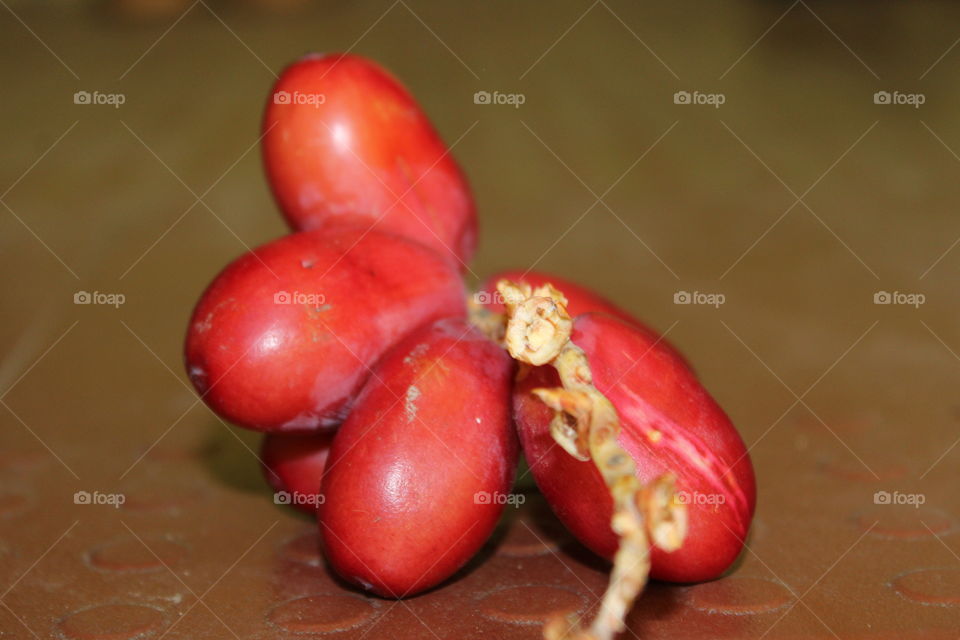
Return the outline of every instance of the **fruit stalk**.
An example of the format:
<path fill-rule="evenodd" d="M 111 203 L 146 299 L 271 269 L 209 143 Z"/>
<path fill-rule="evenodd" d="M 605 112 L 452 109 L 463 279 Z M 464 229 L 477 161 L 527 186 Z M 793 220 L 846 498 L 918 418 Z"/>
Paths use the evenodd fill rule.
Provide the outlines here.
<path fill-rule="evenodd" d="M 613 404 L 593 386 L 589 363 L 583 351 L 570 341 L 572 321 L 566 310 L 566 297 L 548 283 L 536 288 L 502 279 L 497 287 L 505 302 L 507 321 L 504 340 L 506 348 L 514 358 L 528 365 L 548 365 L 558 371 L 561 387 L 535 389 L 535 393 L 555 414 L 550 426 L 552 438 L 576 459 L 593 461 L 611 494 L 614 506 L 611 527 L 620 540 L 609 584 L 597 616 L 588 628 L 583 627 L 575 616 L 561 617 L 549 621 L 543 630 L 545 639 L 608 640 L 625 629 L 625 617 L 646 583 L 650 569 L 650 546 L 672 551 L 680 547 L 686 532 L 686 510 L 676 499 L 674 476 L 668 472 L 644 486 L 637 477 L 634 460 L 617 441 L 621 423 Z"/>

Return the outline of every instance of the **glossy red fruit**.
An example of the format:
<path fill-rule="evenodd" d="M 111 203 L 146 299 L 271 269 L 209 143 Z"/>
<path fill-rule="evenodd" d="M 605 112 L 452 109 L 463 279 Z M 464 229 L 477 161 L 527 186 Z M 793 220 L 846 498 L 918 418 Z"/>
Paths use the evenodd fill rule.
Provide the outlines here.
<path fill-rule="evenodd" d="M 186 366 L 191 380 L 208 405 L 227 420 L 261 431 L 307 431 L 336 425 L 345 417 L 351 400 L 368 375 L 370 366 L 395 342 L 425 322 L 464 312 L 462 283 L 456 270 L 427 247 L 391 234 L 342 228 L 288 235 L 248 253 L 231 263 L 210 285 L 195 308 L 186 339 Z"/>
<path fill-rule="evenodd" d="M 317 514 L 328 561 L 343 578 L 381 596 L 402 597 L 421 592 L 448 578 L 479 550 L 492 532 L 511 488 L 519 451 L 510 414 L 510 390 L 514 366 L 507 353 L 460 319 L 447 319 L 423 328 L 399 344 L 382 360 L 358 398 L 353 411 L 337 433 L 322 484 L 323 501 Z"/>
<path fill-rule="evenodd" d="M 540 271 L 507 270 L 492 275 L 483 282 L 475 295 L 475 299 L 488 309 L 500 313 L 504 313 L 504 307 L 497 289 L 497 283 L 504 279 L 517 283 L 524 283 L 536 287 L 550 283 L 567 298 L 566 309 L 571 317 L 591 312 L 602 312 L 615 317 L 635 327 L 661 345 L 673 352 L 675 356 L 689 366 L 685 356 L 656 331 L 616 304 L 585 286 L 555 275 Z"/>
<path fill-rule="evenodd" d="M 316 510 L 322 476 L 333 438 L 333 430 L 314 434 L 267 434 L 262 442 L 261 451 L 262 472 L 266 480 L 276 493 L 278 502 L 285 503 L 302 511 L 313 514 Z"/>
<path fill-rule="evenodd" d="M 575 318 L 572 340 L 588 357 L 595 387 L 611 401 L 620 416 L 621 430 L 618 441 L 636 462 L 638 477 L 645 483 L 670 470 L 676 474 L 680 500 L 687 503 L 689 530 L 681 548 L 671 554 L 653 548 L 651 577 L 676 582 L 696 582 L 718 577 L 733 563 L 743 546 L 755 508 L 755 479 L 748 452 L 731 421 L 684 364 L 670 350 L 655 344 L 647 334 L 607 314 L 590 313 Z M 555 370 L 540 366 L 518 381 L 514 394 L 514 408 L 524 454 L 543 494 L 570 531 L 596 553 L 611 559 L 618 546 L 617 537 L 610 528 L 613 501 L 593 462 L 576 460 L 553 442 L 549 428 L 552 412 L 530 392 L 533 388 L 560 386 Z"/>
<path fill-rule="evenodd" d="M 263 154 L 268 178 L 278 204 L 294 230 L 315 229 L 334 219 L 345 219 L 420 241 L 459 265 L 470 260 L 476 244 L 476 218 L 474 202 L 464 174 L 415 100 L 395 78 L 373 62 L 351 54 L 310 55 L 285 68 L 270 95 L 263 123 Z"/>

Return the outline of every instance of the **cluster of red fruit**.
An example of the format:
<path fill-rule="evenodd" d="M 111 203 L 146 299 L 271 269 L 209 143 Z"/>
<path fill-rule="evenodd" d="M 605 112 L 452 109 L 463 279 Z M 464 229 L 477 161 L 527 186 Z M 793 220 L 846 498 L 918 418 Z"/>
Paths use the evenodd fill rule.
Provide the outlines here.
<path fill-rule="evenodd" d="M 651 547 L 651 576 L 684 583 L 717 577 L 729 567 L 743 546 L 755 505 L 754 475 L 746 449 L 727 416 L 703 388 L 685 359 L 659 336 L 623 310 L 583 287 L 546 274 L 511 272 L 491 277 L 469 301 L 460 274 L 476 245 L 476 213 L 466 179 L 413 97 L 392 77 L 372 62 L 350 55 L 308 56 L 286 69 L 275 86 L 264 119 L 263 151 L 268 179 L 281 209 L 295 232 L 234 260 L 208 287 L 193 312 L 186 341 L 186 365 L 190 379 L 211 409 L 235 424 L 266 433 L 262 454 L 267 480 L 304 510 L 316 511 L 328 562 L 343 578 L 383 596 L 404 597 L 428 589 L 452 575 L 483 545 L 496 525 L 513 482 L 520 448 L 545 498 L 572 533 L 597 554 L 613 559 L 619 538 L 611 527 L 614 505 L 609 486 L 595 464 L 555 444 L 557 411 L 533 391 L 560 386 L 558 369 L 530 361 L 518 365 L 503 347 L 504 330 L 482 330 L 478 317 L 509 317 L 514 304 L 504 303 L 495 286 L 503 279 L 536 287 L 548 282 L 560 291 L 545 300 L 570 321 L 569 339 L 588 359 L 594 389 L 610 401 L 620 419 L 616 440 L 632 459 L 642 484 L 671 472 L 689 524 L 683 547 L 671 552 Z"/>

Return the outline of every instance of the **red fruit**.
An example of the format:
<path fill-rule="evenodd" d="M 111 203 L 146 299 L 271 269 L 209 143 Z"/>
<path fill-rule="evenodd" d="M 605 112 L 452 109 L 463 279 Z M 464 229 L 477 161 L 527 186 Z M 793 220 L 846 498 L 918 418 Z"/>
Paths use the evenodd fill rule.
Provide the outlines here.
<path fill-rule="evenodd" d="M 315 229 L 332 220 L 349 219 L 367 229 L 373 226 L 424 243 L 454 262 L 465 263 L 472 257 L 476 241 L 476 213 L 467 180 L 419 105 L 400 83 L 376 63 L 351 54 L 309 55 L 286 68 L 276 83 L 266 109 L 263 125 L 263 153 L 267 175 L 275 196 L 290 225 L 296 230 Z"/>
<path fill-rule="evenodd" d="M 482 546 L 493 530 L 512 485 L 518 451 L 509 405 L 513 365 L 506 353 L 461 319 L 447 319 L 423 328 L 395 347 L 381 362 L 359 396 L 353 410 L 336 435 L 322 483 L 323 502 L 318 512 L 327 559 L 342 577 L 380 595 L 400 598 L 428 589 L 452 575 Z"/>
<path fill-rule="evenodd" d="M 503 313 L 505 309 L 497 289 L 497 282 L 505 279 L 517 283 L 524 283 L 536 287 L 549 283 L 567 298 L 566 310 L 572 318 L 590 312 L 601 312 L 614 316 L 627 323 L 632 325 L 655 341 L 659 340 L 659 344 L 669 349 L 692 370 L 685 357 L 670 343 L 657 332 L 608 299 L 586 287 L 561 277 L 544 272 L 536 271 L 506 270 L 493 275 L 486 279 L 479 288 L 475 297 L 483 306 L 497 313 Z"/>
<path fill-rule="evenodd" d="M 333 437 L 333 431 L 314 434 L 269 434 L 265 436 L 261 448 L 261 459 L 264 478 L 278 494 L 283 494 L 287 504 L 308 513 L 315 514 L 323 471 Z"/>
<path fill-rule="evenodd" d="M 666 472 L 676 473 L 678 494 L 688 508 L 688 533 L 680 550 L 669 553 L 653 548 L 651 577 L 676 582 L 693 582 L 717 578 L 733 563 L 742 548 L 755 507 L 755 479 L 749 456 L 731 421 L 675 353 L 653 341 L 648 334 L 605 314 L 591 313 L 576 317 L 571 341 L 585 352 L 592 371 L 594 386 L 610 400 L 618 412 L 622 427 L 617 441 L 634 458 L 639 479 L 645 483 Z M 537 367 L 517 382 L 514 395 L 514 409 L 524 453 L 541 491 L 570 531 L 596 553 L 611 559 L 619 542 L 610 527 L 613 500 L 592 461 L 578 461 L 554 443 L 548 426 L 554 413 L 530 392 L 534 388 L 559 386 L 559 378 L 552 367 Z"/>
<path fill-rule="evenodd" d="M 369 368 L 386 350 L 413 329 L 436 318 L 463 313 L 463 288 L 457 271 L 435 253 L 414 242 L 390 234 L 333 228 L 287 236 L 247 253 L 229 265 L 206 290 L 193 313 L 186 340 L 186 366 L 192 382 L 209 406 L 224 418 L 245 427 L 265 431 L 306 431 L 337 425 L 347 414 L 349 403 L 369 374 Z"/>

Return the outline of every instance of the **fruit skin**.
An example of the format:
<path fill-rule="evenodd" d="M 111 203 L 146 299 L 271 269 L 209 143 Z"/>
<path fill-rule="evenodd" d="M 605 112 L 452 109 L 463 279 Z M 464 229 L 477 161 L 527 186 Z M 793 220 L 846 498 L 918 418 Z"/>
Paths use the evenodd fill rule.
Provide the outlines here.
<path fill-rule="evenodd" d="M 683 354 L 657 332 L 611 301 L 585 286 L 564 278 L 541 271 L 507 270 L 492 275 L 483 282 L 478 289 L 475 297 L 485 308 L 498 313 L 503 313 L 505 309 L 497 292 L 497 284 L 502 278 L 517 283 L 525 283 L 535 287 L 549 283 L 564 294 L 567 299 L 566 310 L 572 318 L 588 312 L 603 312 L 630 324 L 664 347 L 672 351 L 675 356 L 689 368 L 694 370 Z"/>
<path fill-rule="evenodd" d="M 287 235 L 238 258 L 219 274 L 200 299 L 189 324 L 185 347 L 186 365 L 190 379 L 207 404 L 222 417 L 241 426 L 262 431 L 309 431 L 337 425 L 348 412 L 350 403 L 369 373 L 369 367 L 392 345 L 419 325 L 441 317 L 464 313 L 463 286 L 456 270 L 432 251 L 419 244 L 390 234 L 343 228 Z M 274 296 L 284 296 L 293 303 L 278 303 Z"/>
<path fill-rule="evenodd" d="M 394 348 L 380 363 L 359 396 L 353 410 L 336 435 L 322 483 L 323 503 L 317 511 L 327 560 L 342 577 L 382 596 L 404 597 L 426 590 L 452 575 L 477 552 L 492 532 L 504 507 L 495 500 L 484 501 L 481 494 L 506 496 L 512 487 L 519 449 L 510 414 L 510 390 L 515 365 L 504 351 L 460 319 L 445 319 L 419 330 Z"/>
<path fill-rule="evenodd" d="M 267 176 L 277 202 L 293 230 L 316 229 L 334 219 L 350 219 L 359 224 L 418 240 L 459 265 L 467 263 L 475 251 L 477 228 L 475 205 L 465 176 L 417 102 L 395 78 L 372 61 L 350 54 L 313 55 L 302 58 L 285 69 L 273 88 L 264 114 L 262 150 Z M 312 96 L 323 96 L 322 103 L 296 103 Z"/>
<path fill-rule="evenodd" d="M 636 462 L 638 476 L 644 483 L 670 470 L 676 474 L 678 493 L 687 500 L 689 530 L 681 548 L 671 554 L 653 548 L 651 577 L 674 582 L 697 582 L 718 577 L 733 563 L 743 546 L 755 508 L 756 494 L 754 473 L 748 453 L 733 424 L 685 364 L 643 332 L 607 314 L 591 313 L 576 317 L 571 341 L 585 352 L 592 370 L 594 386 L 612 402 L 622 422 L 618 441 Z M 612 500 L 593 462 L 576 460 L 553 442 L 548 428 L 553 413 L 530 391 L 535 388 L 560 386 L 555 370 L 547 366 L 531 369 L 517 381 L 514 393 L 514 411 L 524 453 L 539 487 L 558 516 L 578 539 L 601 556 L 612 558 L 619 542 L 610 527 Z M 694 464 L 690 446 L 710 462 L 710 472 Z M 653 442 L 648 436 L 655 428 L 660 438 Z"/>
<path fill-rule="evenodd" d="M 333 438 L 333 430 L 312 434 L 267 434 L 262 442 L 260 456 L 264 478 L 276 493 L 284 492 L 291 497 L 290 506 L 310 514 L 315 514 L 317 502 L 314 497 L 319 495 L 322 476 Z"/>

